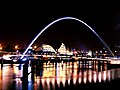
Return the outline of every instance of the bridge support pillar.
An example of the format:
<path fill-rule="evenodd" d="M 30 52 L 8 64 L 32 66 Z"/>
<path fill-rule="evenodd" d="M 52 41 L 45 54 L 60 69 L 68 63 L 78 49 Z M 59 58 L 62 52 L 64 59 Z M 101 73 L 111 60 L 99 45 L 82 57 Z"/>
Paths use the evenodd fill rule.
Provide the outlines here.
<path fill-rule="evenodd" d="M 23 80 L 21 81 L 25 82 L 23 81 L 28 82 L 28 62 L 24 62 L 26 63 L 23 65 Z"/>
<path fill-rule="evenodd" d="M 107 61 L 107 69 L 109 70 L 111 68 L 110 65 L 110 61 Z"/>
<path fill-rule="evenodd" d="M 33 84 L 35 80 L 34 80 L 35 68 L 35 61 L 31 61 L 31 79 Z M 36 68 L 38 68 L 37 66 Z"/>
<path fill-rule="evenodd" d="M 1 61 L 1 70 L 3 67 L 3 58 Z"/>
<path fill-rule="evenodd" d="M 106 70 L 105 69 L 105 61 L 102 61 L 102 71 Z"/>
<path fill-rule="evenodd" d="M 101 69 L 101 63 L 99 59 L 98 61 L 98 71 L 102 70 Z"/>
<path fill-rule="evenodd" d="M 25 88 L 23 89 L 28 90 L 28 63 L 27 60 L 23 66 L 23 77 L 21 78 L 22 80 L 22 88 Z"/>

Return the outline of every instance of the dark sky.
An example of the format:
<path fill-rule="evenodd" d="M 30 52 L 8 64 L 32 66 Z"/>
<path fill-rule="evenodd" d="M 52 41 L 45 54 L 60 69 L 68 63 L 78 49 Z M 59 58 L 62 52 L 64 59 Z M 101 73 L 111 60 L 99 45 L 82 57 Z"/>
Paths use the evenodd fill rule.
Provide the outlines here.
<path fill-rule="evenodd" d="M 59 18 L 69 16 L 77 18 L 82 20 L 92 27 L 103 39 L 112 49 L 115 45 L 120 43 L 120 12 L 118 7 L 115 7 L 118 5 L 109 5 L 104 4 L 104 6 L 100 4 L 101 5 L 91 4 L 93 5 L 85 4 L 83 5 L 80 3 L 74 5 L 70 4 L 66 4 L 62 5 L 63 4 L 42 5 L 42 6 L 38 4 L 33 6 L 31 5 L 23 5 L 25 6 L 20 5 L 16 5 L 12 6 L 13 5 L 7 5 L 2 7 L 0 13 L 0 43 L 7 45 L 8 44 L 18 44 L 22 46 L 23 45 L 28 45 L 33 38 L 47 25 L 54 20 L 58 19 Z M 97 37 L 86 27 L 82 24 L 76 21 L 72 20 L 65 20 L 57 23 L 52 26 L 41 35 L 36 42 L 41 44 L 42 43 L 50 43 L 55 40 L 57 45 L 57 40 L 64 43 L 68 46 L 73 47 L 82 47 L 82 48 L 90 46 L 90 48 L 95 46 L 99 47 L 99 43 L 101 46 L 101 44 Z"/>

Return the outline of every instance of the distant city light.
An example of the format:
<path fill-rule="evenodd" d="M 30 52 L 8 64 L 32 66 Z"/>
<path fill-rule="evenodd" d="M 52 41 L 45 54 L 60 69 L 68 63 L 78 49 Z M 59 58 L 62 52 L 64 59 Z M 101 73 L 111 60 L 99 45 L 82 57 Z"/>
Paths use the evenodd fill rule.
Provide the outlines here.
<path fill-rule="evenodd" d="M 102 51 L 99 52 L 102 53 Z"/>
<path fill-rule="evenodd" d="M 104 52 L 107 53 L 107 51 Z"/>
<path fill-rule="evenodd" d="M 34 48 L 35 49 L 38 47 L 35 45 Z"/>
<path fill-rule="evenodd" d="M 18 45 L 17 46 L 16 44 L 15 49 L 18 49 Z"/>
<path fill-rule="evenodd" d="M 95 52 L 98 53 L 98 51 Z"/>

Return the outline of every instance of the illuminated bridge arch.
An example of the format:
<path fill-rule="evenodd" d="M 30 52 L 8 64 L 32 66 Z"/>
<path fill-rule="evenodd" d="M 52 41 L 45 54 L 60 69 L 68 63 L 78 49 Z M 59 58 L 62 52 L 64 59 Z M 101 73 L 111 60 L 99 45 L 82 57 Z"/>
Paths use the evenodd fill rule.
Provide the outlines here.
<path fill-rule="evenodd" d="M 23 55 L 19 58 L 22 59 L 23 59 L 24 55 L 26 54 L 28 50 L 33 44 L 40 35 L 48 28 L 55 23 L 59 21 L 67 19 L 79 21 L 80 22 L 89 28 L 99 39 L 104 45 L 112 56 L 114 56 L 114 55 L 110 48 L 109 47 L 101 37 L 91 28 L 88 24 L 77 18 L 71 17 L 65 17 L 57 19 L 50 23 L 44 28 L 43 27 L 42 31 L 39 32 L 38 35 L 35 36 L 35 37 L 31 42 L 23 53 Z"/>

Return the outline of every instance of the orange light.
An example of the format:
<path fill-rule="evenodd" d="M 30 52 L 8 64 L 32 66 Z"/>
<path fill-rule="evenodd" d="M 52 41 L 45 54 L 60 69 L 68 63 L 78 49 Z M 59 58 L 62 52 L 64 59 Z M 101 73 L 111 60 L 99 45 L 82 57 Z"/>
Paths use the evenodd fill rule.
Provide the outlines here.
<path fill-rule="evenodd" d="M 38 47 L 35 45 L 34 48 L 35 49 Z"/>
<path fill-rule="evenodd" d="M 2 45 L 0 43 L 0 50 L 2 50 Z"/>
<path fill-rule="evenodd" d="M 18 49 L 18 45 L 17 46 L 16 44 L 15 49 Z"/>

